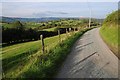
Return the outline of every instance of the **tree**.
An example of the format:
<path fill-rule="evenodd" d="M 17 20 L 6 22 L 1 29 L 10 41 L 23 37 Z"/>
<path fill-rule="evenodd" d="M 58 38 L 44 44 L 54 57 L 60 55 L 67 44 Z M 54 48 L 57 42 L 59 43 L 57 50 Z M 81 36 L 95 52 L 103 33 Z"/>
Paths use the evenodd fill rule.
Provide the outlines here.
<path fill-rule="evenodd" d="M 13 23 L 13 27 L 19 29 L 23 30 L 24 29 L 23 25 L 20 21 L 16 21 Z"/>

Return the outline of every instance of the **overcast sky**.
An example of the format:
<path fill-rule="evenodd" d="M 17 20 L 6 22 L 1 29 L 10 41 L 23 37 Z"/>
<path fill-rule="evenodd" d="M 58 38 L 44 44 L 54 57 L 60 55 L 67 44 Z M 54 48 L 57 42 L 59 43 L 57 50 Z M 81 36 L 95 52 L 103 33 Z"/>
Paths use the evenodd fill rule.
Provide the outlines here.
<path fill-rule="evenodd" d="M 2 7 L 0 7 L 1 10 L 2 8 L 2 16 L 13 17 L 38 17 L 36 18 L 41 17 L 90 17 L 90 10 L 91 12 L 91 16 L 95 18 L 105 18 L 107 14 L 112 13 L 110 12 L 114 11 L 118 9 L 118 0 L 113 0 L 115 1 L 110 0 L 111 1 L 107 2 L 109 0 L 106 0 L 106 2 L 105 2 L 102 0 L 97 0 L 95 3 L 95 0 L 87 0 L 85 1 L 81 0 L 81 2 L 77 0 L 70 0 L 68 3 L 68 0 L 64 0 L 67 2 L 63 2 L 64 1 L 60 0 L 59 1 L 61 1 L 62 1 L 62 2 L 57 2 L 58 0 L 54 1 L 54 0 L 49 1 L 49 3 L 47 0 L 43 0 L 46 1 L 44 2 L 38 0 L 34 1 L 36 0 L 23 0 L 25 1 L 21 0 L 2 0 Z"/>
<path fill-rule="evenodd" d="M 120 0 L 0 0 L 3 2 L 87 2 L 85 1 L 92 2 L 118 2 Z"/>

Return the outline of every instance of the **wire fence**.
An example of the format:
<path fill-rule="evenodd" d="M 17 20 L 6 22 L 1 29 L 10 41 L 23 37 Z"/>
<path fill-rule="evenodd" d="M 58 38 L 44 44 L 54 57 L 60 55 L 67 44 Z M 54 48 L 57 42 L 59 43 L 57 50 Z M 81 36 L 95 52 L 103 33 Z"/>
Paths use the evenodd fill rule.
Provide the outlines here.
<path fill-rule="evenodd" d="M 45 38 L 43 38 L 43 35 L 40 35 L 41 40 L 40 38 L 40 44 L 37 45 L 40 45 L 39 48 L 35 49 L 36 50 L 30 49 L 29 50 L 26 54 L 25 52 L 23 56 L 21 53 L 21 57 L 19 54 L 19 57 L 16 57 L 12 59 L 16 59 L 15 63 L 13 63 L 18 65 L 16 66 L 20 66 L 18 68 L 14 70 L 14 72 L 9 73 L 9 75 L 7 76 L 11 77 L 20 75 L 20 74 L 25 72 L 25 70 L 28 70 L 31 66 L 33 64 L 39 59 L 41 59 L 40 61 L 42 62 L 42 57 L 46 57 L 40 54 L 44 54 L 49 53 L 49 51 L 57 45 L 58 45 L 64 42 L 64 40 L 69 39 L 69 37 L 70 37 L 81 30 L 81 28 L 77 27 L 72 28 L 66 29 L 66 33 L 61 34 L 60 30 L 58 30 L 58 35 L 54 38 L 58 38 L 56 40 L 58 41 L 54 42 L 50 40 L 49 43 L 51 44 L 47 44 L 47 42 L 45 42 Z M 3 78 L 8 77 L 5 75 L 7 74 L 3 72 L 2 74 Z M 17 61 L 17 59 L 22 59 L 19 61 Z M 7 63 L 9 61 L 10 61 L 12 60 L 7 60 L 7 62 L 5 61 Z M 15 73 L 17 71 L 20 73 Z M 19 63 L 19 64 L 16 63 L 20 62 Z"/>
<path fill-rule="evenodd" d="M 65 40 L 69 38 L 69 37 L 73 35 L 77 32 L 80 31 L 80 28 L 76 27 L 74 27 L 72 31 L 72 28 L 69 28 L 69 31 L 66 27 L 66 33 L 64 33 L 64 35 L 65 35 L 67 36 L 62 36 L 63 34 L 61 34 L 60 30 L 58 30 L 58 44 L 60 44 Z M 50 49 L 54 47 L 50 46 L 53 45 L 55 46 L 55 43 L 54 42 L 50 42 L 51 44 L 50 45 L 46 45 L 45 41 L 44 40 L 43 35 L 40 35 L 41 43 L 42 48 L 41 51 L 43 54 L 49 52 Z"/>

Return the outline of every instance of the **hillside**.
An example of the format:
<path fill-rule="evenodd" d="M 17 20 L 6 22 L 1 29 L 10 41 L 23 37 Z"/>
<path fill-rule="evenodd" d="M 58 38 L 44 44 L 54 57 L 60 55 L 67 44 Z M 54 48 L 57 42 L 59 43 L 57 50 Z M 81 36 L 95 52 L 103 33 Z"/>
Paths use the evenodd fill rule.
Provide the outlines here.
<path fill-rule="evenodd" d="M 118 23 L 120 22 L 120 17 L 117 16 L 120 15 L 120 10 L 117 11 L 113 12 L 107 16 L 103 23 L 101 30 L 100 28 L 100 33 L 103 39 L 107 44 L 109 47 L 115 54 L 117 56 L 120 58 L 119 54 L 118 56 L 120 49 L 117 47 L 120 47 L 120 42 L 118 41 L 120 41 L 118 37 L 119 36 L 118 32 L 120 32 L 120 28 Z"/>
<path fill-rule="evenodd" d="M 0 16 L 0 23 L 2 19 L 2 22 L 13 22 L 17 21 L 26 22 L 45 22 L 55 20 L 68 19 L 66 20 L 74 19 L 72 20 L 77 19 L 82 19 L 80 20 L 89 19 L 87 17 L 85 18 L 73 17 L 75 18 L 70 17 L 72 18 L 62 17 L 48 17 L 34 18 L 18 18 L 8 17 Z M 103 19 L 96 19 L 98 22 L 103 22 Z M 95 18 L 92 19 L 94 20 Z"/>
<path fill-rule="evenodd" d="M 1 20 L 4 22 L 13 22 L 17 21 L 26 22 L 41 22 L 53 20 L 59 20 L 61 18 L 52 17 L 40 18 L 18 18 L 6 17 L 0 17 L 0 21 Z"/>

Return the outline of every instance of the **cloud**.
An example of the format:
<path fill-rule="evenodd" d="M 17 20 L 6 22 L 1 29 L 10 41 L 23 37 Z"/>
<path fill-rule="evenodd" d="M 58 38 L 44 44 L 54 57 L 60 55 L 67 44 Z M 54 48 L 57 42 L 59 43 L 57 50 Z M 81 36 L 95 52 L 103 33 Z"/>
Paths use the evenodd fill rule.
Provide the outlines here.
<path fill-rule="evenodd" d="M 3 11 L 1 11 L 3 16 L 7 16 L 20 17 L 67 17 L 76 16 L 74 17 L 84 16 L 89 17 L 90 13 L 89 15 L 89 10 L 88 6 L 86 2 L 85 3 L 83 2 L 84 3 L 79 2 L 71 3 L 65 2 L 67 3 L 61 2 L 62 3 L 54 2 L 55 3 L 51 2 L 52 3 L 48 2 L 49 3 L 43 2 L 45 3 L 39 2 L 3 2 L 1 7 L 0 8 Z M 105 2 L 107 3 L 92 2 L 94 3 L 90 3 L 90 7 L 92 12 L 92 17 L 105 17 L 106 15 L 107 14 L 113 11 L 113 10 L 117 10 L 118 8 L 118 3 L 111 3 Z"/>
<path fill-rule="evenodd" d="M 44 11 L 46 12 L 41 12 L 33 13 L 32 15 L 35 17 L 43 17 L 56 16 L 63 15 L 70 14 L 66 12 L 61 12 L 49 11 Z"/>
<path fill-rule="evenodd" d="M 35 17 L 44 17 L 51 16 L 45 13 L 33 13 L 32 16 Z"/>
<path fill-rule="evenodd" d="M 70 14 L 66 12 L 58 12 L 50 11 L 46 11 L 47 13 L 52 14 Z"/>

